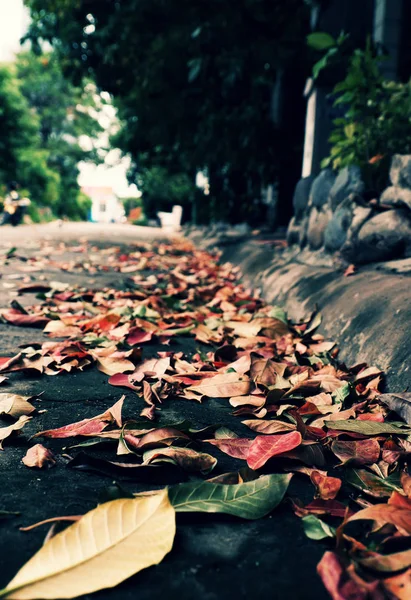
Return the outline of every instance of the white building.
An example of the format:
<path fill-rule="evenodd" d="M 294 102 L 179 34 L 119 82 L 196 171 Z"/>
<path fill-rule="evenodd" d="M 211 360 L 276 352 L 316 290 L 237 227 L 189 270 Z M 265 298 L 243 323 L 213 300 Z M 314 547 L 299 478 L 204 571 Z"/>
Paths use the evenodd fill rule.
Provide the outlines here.
<path fill-rule="evenodd" d="M 83 186 L 82 191 L 91 198 L 92 204 L 90 218 L 91 222 L 108 223 L 123 222 L 125 214 L 123 205 L 114 192 L 112 187 L 106 186 Z"/>

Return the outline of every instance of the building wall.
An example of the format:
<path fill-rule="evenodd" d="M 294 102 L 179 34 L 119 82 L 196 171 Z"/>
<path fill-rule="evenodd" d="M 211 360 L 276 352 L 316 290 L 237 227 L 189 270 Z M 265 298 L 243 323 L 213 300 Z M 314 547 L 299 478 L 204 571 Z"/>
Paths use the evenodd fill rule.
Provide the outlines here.
<path fill-rule="evenodd" d="M 115 222 L 120 222 L 124 216 L 124 209 L 122 204 L 113 191 L 112 187 L 99 187 L 83 187 L 82 191 L 90 197 L 92 202 L 90 220 L 94 222 L 106 223 Z"/>

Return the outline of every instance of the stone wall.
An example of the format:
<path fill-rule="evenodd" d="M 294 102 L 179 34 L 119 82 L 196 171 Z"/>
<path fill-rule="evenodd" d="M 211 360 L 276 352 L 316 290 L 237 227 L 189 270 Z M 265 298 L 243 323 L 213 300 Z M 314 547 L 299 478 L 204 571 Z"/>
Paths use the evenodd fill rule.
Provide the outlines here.
<path fill-rule="evenodd" d="M 293 198 L 294 214 L 287 231 L 287 241 L 290 246 L 295 245 L 314 251 L 322 251 L 331 255 L 336 253 L 343 259 L 351 263 L 361 264 L 411 256 L 411 155 L 394 155 L 390 171 L 390 186 L 382 193 L 381 197 L 368 201 L 364 200 L 365 187 L 359 168 L 355 166 L 344 168 L 337 175 L 330 169 L 325 169 L 316 177 L 303 178 L 297 184 Z"/>

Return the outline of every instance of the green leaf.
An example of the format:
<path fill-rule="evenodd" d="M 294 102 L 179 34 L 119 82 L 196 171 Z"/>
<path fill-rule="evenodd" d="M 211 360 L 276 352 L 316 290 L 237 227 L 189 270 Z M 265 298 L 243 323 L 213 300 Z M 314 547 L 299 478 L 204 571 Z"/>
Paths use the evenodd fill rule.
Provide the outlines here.
<path fill-rule="evenodd" d="M 369 495 L 377 498 L 390 497 L 394 490 L 402 492 L 400 481 L 398 476 L 390 476 L 384 479 L 364 469 L 347 469 L 345 479 L 347 483 Z"/>
<path fill-rule="evenodd" d="M 286 493 L 292 474 L 273 474 L 264 476 L 252 481 L 235 485 L 214 484 L 209 482 L 191 483 L 184 483 L 169 489 L 169 496 L 171 504 L 177 512 L 204 512 L 229 514 L 247 519 L 255 519 L 262 518 L 274 509 L 282 500 Z"/>
<path fill-rule="evenodd" d="M 315 32 L 307 35 L 307 42 L 309 46 L 317 50 L 325 50 L 330 48 L 336 45 L 336 40 L 329 34 L 325 32 Z"/>
<path fill-rule="evenodd" d="M 377 435 L 386 433 L 387 434 L 407 434 L 411 433 L 411 428 L 405 425 L 402 427 L 393 423 L 381 423 L 372 421 L 352 420 L 344 420 L 338 421 L 329 421 L 326 423 L 328 428 L 333 429 L 358 433 L 365 435 Z"/>
<path fill-rule="evenodd" d="M 305 535 L 309 538 L 313 540 L 321 540 L 328 537 L 335 537 L 335 529 L 331 527 L 323 521 L 314 515 L 308 515 L 302 518 Z"/>
<path fill-rule="evenodd" d="M 285 324 L 287 325 L 288 323 L 287 313 L 280 307 L 275 305 L 275 306 L 271 307 L 270 312 L 269 310 L 268 316 L 271 318 L 275 318 L 281 321 Z"/>
<path fill-rule="evenodd" d="M 342 387 L 337 389 L 332 393 L 333 402 L 334 404 L 341 403 L 341 405 L 350 394 L 351 390 L 349 383 L 345 383 Z"/>

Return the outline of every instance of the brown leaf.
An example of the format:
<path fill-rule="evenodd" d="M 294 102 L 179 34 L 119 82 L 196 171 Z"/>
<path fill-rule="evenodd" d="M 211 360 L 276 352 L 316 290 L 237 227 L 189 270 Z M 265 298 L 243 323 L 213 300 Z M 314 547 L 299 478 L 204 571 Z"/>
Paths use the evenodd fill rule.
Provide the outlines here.
<path fill-rule="evenodd" d="M 282 421 L 278 420 L 266 420 L 253 419 L 241 421 L 242 423 L 251 429 L 251 430 L 261 434 L 270 435 L 283 432 L 296 430 L 296 425 Z"/>
<path fill-rule="evenodd" d="M 52 452 L 41 444 L 36 444 L 28 450 L 22 461 L 25 466 L 32 468 L 49 468 L 55 466 L 56 461 Z"/>
<path fill-rule="evenodd" d="M 266 397 L 262 396 L 254 394 L 255 395 L 239 396 L 234 397 L 229 400 L 231 406 L 236 407 L 247 405 L 257 407 L 262 407 L 266 401 Z"/>
<path fill-rule="evenodd" d="M 286 364 L 277 363 L 269 359 L 261 358 L 253 358 L 251 364 L 250 375 L 252 380 L 267 387 L 275 385 L 278 376 L 283 377 L 286 369 Z"/>
<path fill-rule="evenodd" d="M 374 439 L 366 439 L 368 440 L 348 441 L 334 441 L 331 446 L 332 452 L 342 461 L 341 464 L 344 465 L 350 463 L 357 465 L 370 465 L 378 461 L 380 453 L 380 447 L 378 441 Z"/>
<path fill-rule="evenodd" d="M 121 417 L 121 410 L 125 395 L 121 399 L 103 413 L 91 418 L 82 420 L 59 428 L 42 431 L 36 434 L 32 437 L 38 437 L 38 436 L 54 438 L 66 438 L 78 436 L 98 434 L 102 432 L 110 423 L 116 423 L 120 428 L 122 424 Z"/>
<path fill-rule="evenodd" d="M 23 415 L 29 415 L 36 410 L 34 406 L 27 401 L 33 397 L 27 396 L 28 397 L 15 394 L 7 393 L 0 393 L 0 416 L 4 415 L 8 415 L 12 417 L 17 419 Z"/>
<path fill-rule="evenodd" d="M 370 506 L 354 514 L 348 521 L 361 520 L 375 520 L 380 528 L 387 523 L 394 525 L 402 535 L 411 535 L 411 510 L 391 504 L 379 504 L 374 506 Z"/>
<path fill-rule="evenodd" d="M 319 497 L 324 500 L 333 500 L 337 495 L 342 485 L 342 481 L 338 478 L 327 476 L 322 474 L 318 471 L 313 471 L 310 476 L 312 482 L 315 486 Z"/>
<path fill-rule="evenodd" d="M 186 471 L 191 472 L 200 472 L 205 474 L 211 471 L 217 463 L 217 459 L 210 455 L 205 453 L 201 453 L 191 449 L 187 448 L 170 447 L 168 448 L 156 449 L 146 452 L 143 457 L 144 461 L 142 466 L 160 463 L 162 462 L 174 464 Z"/>
<path fill-rule="evenodd" d="M 19 432 L 32 417 L 27 416 L 22 414 L 16 422 L 9 426 L 0 428 L 0 450 L 4 449 L 3 448 L 3 442 L 10 436 L 15 432 Z"/>
<path fill-rule="evenodd" d="M 392 596 L 398 600 L 409 600 L 411 597 L 411 569 L 409 569 L 403 573 L 394 576 L 383 580 L 383 584 L 385 588 Z"/>
<path fill-rule="evenodd" d="M 332 600 L 367 600 L 369 597 L 367 590 L 360 587 L 356 581 L 348 577 L 342 562 L 335 552 L 326 551 L 317 567 L 317 571 Z"/>
<path fill-rule="evenodd" d="M 247 376 L 234 373 L 227 373 L 223 374 L 218 374 L 213 377 L 205 379 L 198 384 L 189 387 L 187 390 L 201 395 L 205 395 L 212 398 L 229 398 L 235 396 L 240 396 L 248 394 L 250 389 L 250 380 Z"/>
<path fill-rule="evenodd" d="M 230 456 L 238 459 L 247 460 L 248 452 L 253 440 L 249 438 L 225 438 L 221 439 L 209 439 L 204 441 L 213 445 L 217 447 L 221 451 Z"/>

